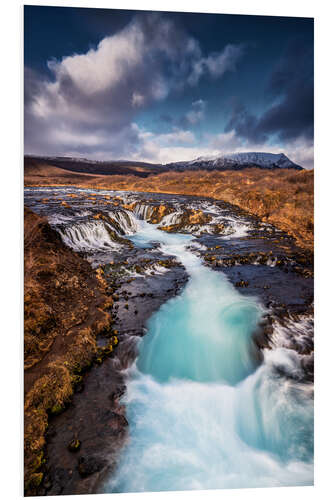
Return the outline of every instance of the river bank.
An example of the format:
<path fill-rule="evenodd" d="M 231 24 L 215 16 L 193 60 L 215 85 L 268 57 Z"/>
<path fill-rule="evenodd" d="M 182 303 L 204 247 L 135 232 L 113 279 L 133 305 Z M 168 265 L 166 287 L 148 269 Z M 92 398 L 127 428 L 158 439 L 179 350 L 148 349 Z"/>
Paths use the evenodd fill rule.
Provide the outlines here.
<path fill-rule="evenodd" d="M 206 171 L 170 172 L 152 175 L 143 178 L 133 175 L 102 175 L 86 174 L 68 171 L 49 165 L 27 165 L 25 172 L 25 186 L 65 186 L 71 185 L 89 189 L 101 189 L 148 192 L 209 197 L 231 203 L 271 224 L 288 233 L 295 238 L 300 247 L 313 252 L 314 224 L 314 171 L 298 171 L 285 169 L 267 170 L 255 168 L 250 168 L 239 171 L 212 172 Z"/>
<path fill-rule="evenodd" d="M 110 329 L 112 320 L 110 310 L 112 299 L 106 295 L 103 284 L 98 280 L 88 263 L 65 246 L 57 232 L 51 228 L 45 219 L 25 208 L 24 217 L 24 356 L 24 386 L 25 400 L 24 404 L 25 426 L 25 494 L 36 494 L 44 478 L 43 467 L 45 460 L 45 440 L 49 419 L 63 411 L 69 403 L 75 390 L 81 390 L 83 372 L 91 366 L 98 354 L 96 334 Z"/>
<path fill-rule="evenodd" d="M 88 261 L 105 284 L 104 293 L 112 299 L 112 327 L 119 341 L 113 356 L 97 362 L 83 377 L 83 389 L 74 394 L 70 408 L 50 420 L 47 436 L 45 476 L 40 486 L 42 494 L 86 493 L 99 491 L 140 490 L 134 480 L 133 486 L 123 473 L 119 475 L 136 427 L 135 416 L 139 414 L 135 402 L 131 407 L 131 395 L 142 396 L 135 372 L 133 380 L 133 363 L 143 347 L 139 340 L 148 331 L 147 342 L 156 328 L 160 312 L 175 300 L 178 305 L 193 279 L 187 262 L 193 258 L 198 263 L 200 280 L 204 285 L 208 271 L 207 289 L 199 289 L 199 301 L 207 305 L 199 319 L 204 323 L 214 310 L 214 300 L 205 294 L 227 279 L 225 294 L 244 298 L 245 302 L 260 304 L 260 313 L 249 333 L 252 345 L 248 371 L 239 371 L 239 353 L 231 365 L 231 376 L 226 379 L 224 374 L 218 376 L 233 386 L 241 376 L 247 380 L 253 369 L 255 374 L 266 371 L 264 359 L 270 358 L 269 352 L 286 351 L 288 355 L 271 363 L 278 388 L 294 380 L 298 391 L 305 385 L 311 393 L 313 373 L 313 335 L 312 331 L 313 271 L 311 254 L 299 248 L 291 237 L 267 223 L 246 213 L 232 205 L 206 198 L 145 193 L 136 193 L 66 188 L 25 189 L 25 202 L 33 210 L 44 216 L 66 244 Z M 308 449 L 306 481 L 311 481 L 311 398 L 306 398 L 308 410 L 307 439 Z M 155 410 L 162 415 L 168 388 L 152 386 L 161 396 Z M 212 351 L 202 324 L 203 343 L 197 353 L 202 363 L 206 345 L 208 352 Z M 172 353 L 185 351 L 173 344 L 173 336 L 163 335 Z M 97 349 L 103 349 L 108 341 L 108 336 L 96 335 Z M 80 448 L 75 452 L 68 450 L 68 444 L 74 438 L 80 441 Z M 218 420 L 228 404 L 221 392 L 222 406 L 216 416 Z M 183 322 L 196 312 L 191 309 L 181 315 Z M 172 251 L 170 244 L 175 240 L 182 253 Z M 219 397 L 205 386 L 203 391 L 215 398 Z M 156 487 L 147 477 L 146 490 Z M 151 414 L 147 414 L 147 430 L 152 423 Z M 263 446 L 262 441 L 249 443 L 254 447 Z M 301 416 L 295 412 L 292 418 L 299 422 Z M 186 322 L 179 330 L 187 332 Z M 195 345 L 190 338 L 188 350 Z M 165 365 L 168 371 L 172 366 L 168 361 Z M 193 357 L 193 368 L 198 364 Z M 150 358 L 158 359 L 154 352 Z"/>

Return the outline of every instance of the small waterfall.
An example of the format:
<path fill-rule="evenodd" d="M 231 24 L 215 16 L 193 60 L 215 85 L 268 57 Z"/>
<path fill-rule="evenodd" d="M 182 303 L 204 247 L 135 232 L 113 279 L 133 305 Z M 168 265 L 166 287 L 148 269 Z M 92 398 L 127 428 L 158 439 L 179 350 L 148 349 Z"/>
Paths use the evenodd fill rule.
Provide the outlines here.
<path fill-rule="evenodd" d="M 149 205 L 139 203 L 135 206 L 134 211 L 135 216 L 141 220 L 149 220 L 153 212 L 153 207 Z"/>
<path fill-rule="evenodd" d="M 210 224 L 202 225 L 195 224 L 197 225 L 188 226 L 187 225 L 186 230 L 192 233 L 193 235 L 198 236 L 202 234 L 214 234 L 214 229 L 215 229 L 214 225 Z"/>
<path fill-rule="evenodd" d="M 102 220 L 95 220 L 64 226 L 58 226 L 57 228 L 65 244 L 69 246 L 76 251 L 82 251 L 91 252 L 96 251 L 118 250 L 121 246 L 112 239 L 114 232 L 113 228 L 106 222 Z"/>
<path fill-rule="evenodd" d="M 68 222 L 72 220 L 73 218 L 73 216 L 67 216 L 63 214 L 61 214 L 55 213 L 48 217 L 48 220 L 51 225 L 55 226 L 63 224 Z"/>
<path fill-rule="evenodd" d="M 133 214 L 133 213 L 127 210 L 120 210 L 113 212 L 109 212 L 109 215 L 111 219 L 115 219 L 122 231 L 122 235 L 131 235 L 137 232 L 138 228 L 137 220 Z"/>
<path fill-rule="evenodd" d="M 296 319 L 289 318 L 282 323 L 277 321 L 273 322 L 273 331 L 269 338 L 270 343 L 273 348 L 282 348 L 293 349 L 301 353 L 308 352 L 313 350 L 314 326 L 312 317 L 304 315 Z"/>
<path fill-rule="evenodd" d="M 125 400 L 130 428 L 130 440 L 122 455 L 115 472 L 105 487 L 105 492 L 127 492 L 308 485 L 313 484 L 313 384 L 304 382 L 303 359 L 290 343 L 290 324 L 275 330 L 272 349 L 259 350 L 252 337 L 263 311 L 255 298 L 242 296 L 222 274 L 205 268 L 197 257 L 187 250 L 194 236 L 166 233 L 143 221 L 139 235 L 148 241 L 159 240 L 165 254 L 177 257 L 185 267 L 190 278 L 182 294 L 171 299 L 152 315 L 147 324 L 148 332 L 139 343 L 139 356 L 135 365 L 129 372 L 130 378 Z M 304 345 L 303 334 L 310 326 L 303 318 L 298 325 L 297 344 Z"/>
<path fill-rule="evenodd" d="M 226 237 L 237 238 L 245 237 L 248 233 L 251 228 L 249 223 L 245 222 L 235 217 L 233 217 L 227 216 L 229 217 L 225 217 L 221 218 L 221 223 L 226 222 L 228 225 L 228 229 L 226 233 Z"/>
<path fill-rule="evenodd" d="M 166 215 L 163 217 L 159 225 L 160 226 L 169 226 L 177 224 L 180 222 L 182 213 L 181 211 L 177 211 Z"/>

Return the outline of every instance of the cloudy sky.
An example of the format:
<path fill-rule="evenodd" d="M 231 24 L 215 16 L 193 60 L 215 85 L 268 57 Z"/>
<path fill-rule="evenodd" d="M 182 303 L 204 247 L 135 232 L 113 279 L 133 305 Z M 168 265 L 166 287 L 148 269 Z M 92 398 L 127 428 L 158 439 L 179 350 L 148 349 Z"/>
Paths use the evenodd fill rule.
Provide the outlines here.
<path fill-rule="evenodd" d="M 205 14 L 165 13 L 74 8 L 24 6 L 25 55 L 25 154 L 67 155 L 98 159 L 128 159 L 164 163 L 223 153 L 246 151 L 283 152 L 295 162 L 307 168 L 313 168 L 313 19 Z"/>

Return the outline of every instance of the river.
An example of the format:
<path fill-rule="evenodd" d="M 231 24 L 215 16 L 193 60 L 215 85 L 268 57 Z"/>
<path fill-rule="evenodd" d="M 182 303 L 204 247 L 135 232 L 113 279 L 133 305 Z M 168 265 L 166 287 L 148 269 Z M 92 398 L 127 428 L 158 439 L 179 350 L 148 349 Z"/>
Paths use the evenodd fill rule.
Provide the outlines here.
<path fill-rule="evenodd" d="M 299 361 L 294 352 L 282 347 L 261 353 L 251 338 L 263 310 L 256 298 L 243 297 L 224 276 L 204 267 L 199 259 L 186 248 L 191 237 L 162 233 L 146 222 L 141 222 L 137 236 L 140 242 L 161 241 L 163 252 L 178 257 L 191 278 L 181 295 L 168 301 L 149 320 L 147 333 L 142 339 L 136 364 L 130 369 L 126 402 L 130 428 L 130 439 L 116 474 L 109 482 L 104 491 L 123 492 L 230 488 L 313 484 L 312 464 L 313 446 L 311 437 L 313 424 L 312 391 L 307 384 L 301 384 L 292 377 L 300 370 Z M 292 378 L 281 377 L 276 372 L 282 367 Z"/>
<path fill-rule="evenodd" d="M 28 188 L 26 192 L 26 204 L 48 218 L 67 244 L 84 255 L 94 267 L 103 266 L 106 279 L 117 269 L 126 289 L 134 290 L 133 296 L 140 300 L 140 290 L 149 283 L 160 290 L 164 280 L 174 272 L 162 267 L 163 259 L 170 259 L 188 278 L 176 295 L 163 298 L 141 318 L 139 313 L 128 328 L 127 311 L 119 305 L 120 336 L 123 320 L 124 344 L 135 337 L 136 360 L 120 368 L 126 384 L 126 392 L 122 399 L 129 424 L 129 435 L 117 458 L 117 464 L 98 490 L 105 492 L 129 492 L 309 485 L 313 484 L 313 385 L 309 370 L 313 357 L 313 336 L 311 307 L 312 279 L 300 274 L 293 256 L 296 252 L 292 242 L 274 228 L 238 213 L 236 209 L 207 200 L 172 196 L 117 192 L 96 192 L 71 188 Z M 172 232 L 161 231 L 161 227 L 179 223 L 179 217 L 189 206 L 203 211 L 209 221 Z M 153 208 L 162 203 L 174 207 L 158 224 L 151 224 Z M 269 339 L 261 344 L 256 337 L 264 320 L 273 317 L 273 327 Z M 138 336 L 132 328 L 135 321 L 145 326 Z M 126 207 L 135 202 L 131 210 L 118 207 L 119 201 Z"/>

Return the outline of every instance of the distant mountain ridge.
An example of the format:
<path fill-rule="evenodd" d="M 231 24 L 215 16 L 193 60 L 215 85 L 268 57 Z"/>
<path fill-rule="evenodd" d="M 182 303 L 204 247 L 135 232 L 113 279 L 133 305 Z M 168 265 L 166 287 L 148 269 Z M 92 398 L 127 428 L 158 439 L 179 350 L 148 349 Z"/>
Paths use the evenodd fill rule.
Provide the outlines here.
<path fill-rule="evenodd" d="M 280 169 L 278 168 L 303 170 L 303 168 L 293 162 L 284 153 L 276 154 L 272 153 L 250 152 L 243 152 L 245 153 L 221 154 L 216 156 L 206 157 L 200 157 L 190 161 L 182 161 L 165 164 L 156 164 L 145 162 L 127 160 L 105 161 L 100 161 L 77 157 L 45 156 L 25 155 L 25 170 L 27 174 L 32 172 L 37 165 L 42 165 L 46 164 L 72 172 L 96 175 L 134 175 L 140 177 L 145 177 L 170 171 L 203 170 L 215 170 L 219 171 L 228 170 L 241 170 L 246 168 L 255 167 L 263 169 Z"/>
<path fill-rule="evenodd" d="M 140 177 L 146 177 L 150 175 L 161 173 L 167 171 L 167 169 L 161 165 L 145 162 L 120 160 L 112 161 L 113 160 L 108 161 L 92 160 L 80 157 L 58 156 L 48 156 L 26 155 L 24 159 L 25 161 L 25 172 L 29 173 L 38 165 L 48 165 L 72 172 L 83 174 L 102 175 L 134 175 Z"/>
<path fill-rule="evenodd" d="M 166 167 L 170 169 L 179 171 L 190 170 L 197 170 L 201 169 L 210 170 L 238 170 L 250 167 L 254 167 L 267 169 L 282 168 L 301 170 L 303 170 L 303 168 L 293 162 L 283 153 L 277 154 L 273 153 L 253 152 L 245 152 L 243 153 L 223 154 L 210 157 L 202 157 L 189 161 L 176 162 L 167 164 Z"/>

